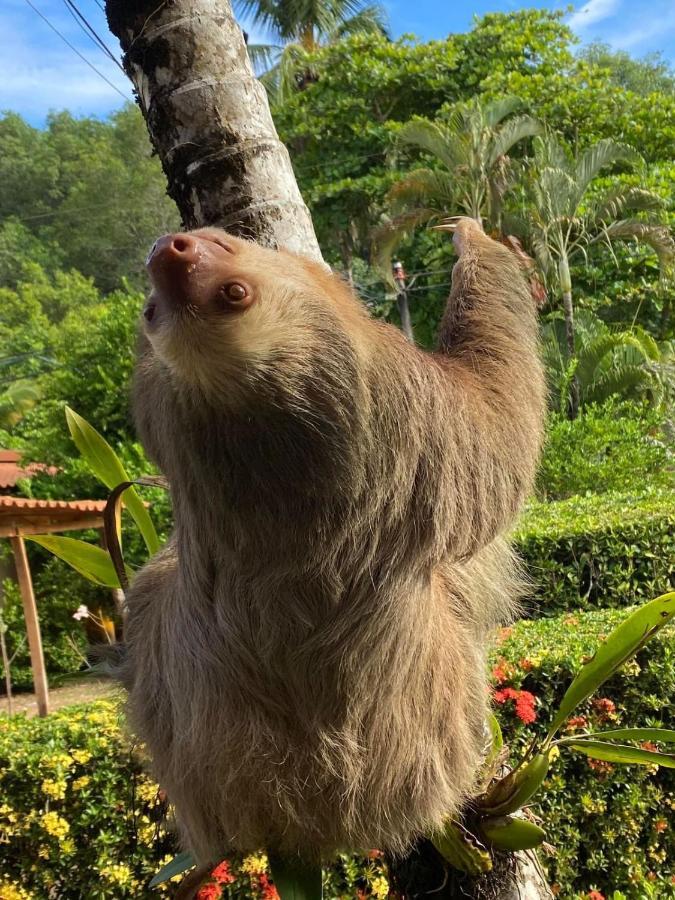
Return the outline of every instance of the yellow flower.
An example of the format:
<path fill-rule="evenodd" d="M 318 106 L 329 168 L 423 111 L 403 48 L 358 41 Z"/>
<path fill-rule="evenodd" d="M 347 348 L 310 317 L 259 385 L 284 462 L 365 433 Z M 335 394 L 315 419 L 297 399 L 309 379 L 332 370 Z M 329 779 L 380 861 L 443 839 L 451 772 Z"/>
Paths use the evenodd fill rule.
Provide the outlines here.
<path fill-rule="evenodd" d="M 111 864 L 100 869 L 100 875 L 108 880 L 108 881 L 121 886 L 129 886 L 132 882 L 132 873 L 129 867 L 123 864 Z"/>
<path fill-rule="evenodd" d="M 137 795 L 140 800 L 149 803 L 155 801 L 158 790 L 158 786 L 156 783 L 149 781 L 145 781 L 137 786 Z"/>
<path fill-rule="evenodd" d="M 389 885 L 387 879 L 383 876 L 379 876 L 372 880 L 370 884 L 372 895 L 380 900 L 386 900 L 389 894 Z"/>
<path fill-rule="evenodd" d="M 0 883 L 0 900 L 31 900 L 31 895 L 20 886 L 12 882 L 2 880 Z"/>
<path fill-rule="evenodd" d="M 259 854 L 257 855 L 250 855 L 244 858 L 241 865 L 241 870 L 250 875 L 258 874 L 266 871 L 268 863 L 266 854 Z"/>
<path fill-rule="evenodd" d="M 71 750 L 71 755 L 75 762 L 79 764 L 83 765 L 87 763 L 91 760 L 92 756 L 91 752 L 84 750 Z"/>
<path fill-rule="evenodd" d="M 54 837 L 63 838 L 69 832 L 70 827 L 68 822 L 52 810 L 43 814 L 39 819 L 40 823 L 47 833 Z"/>
<path fill-rule="evenodd" d="M 41 788 L 44 794 L 55 800 L 60 800 L 64 799 L 66 790 L 66 781 L 56 781 L 52 779 L 45 779 L 42 783 Z"/>
<path fill-rule="evenodd" d="M 90 776 L 83 776 L 72 781 L 72 789 L 77 792 L 87 786 L 90 781 Z"/>

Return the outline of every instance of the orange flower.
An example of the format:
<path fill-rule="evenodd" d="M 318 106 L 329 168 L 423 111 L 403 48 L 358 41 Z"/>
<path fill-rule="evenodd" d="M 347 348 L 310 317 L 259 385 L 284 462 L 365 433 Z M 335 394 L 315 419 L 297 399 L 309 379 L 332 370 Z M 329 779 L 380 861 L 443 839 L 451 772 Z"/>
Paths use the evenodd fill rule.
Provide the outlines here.
<path fill-rule="evenodd" d="M 211 876 L 219 885 L 234 883 L 235 879 L 230 870 L 228 861 L 224 860 L 212 871 Z"/>
<path fill-rule="evenodd" d="M 585 716 L 581 715 L 572 717 L 568 720 L 565 727 L 566 731 L 571 731 L 582 728 L 586 727 L 588 723 L 588 719 Z"/>
<path fill-rule="evenodd" d="M 600 891 L 592 890 L 588 893 L 588 900 L 605 900 L 604 895 L 599 892 Z"/>
<path fill-rule="evenodd" d="M 222 896 L 222 891 L 219 885 L 212 883 L 202 886 L 197 893 L 196 900 L 219 900 Z"/>

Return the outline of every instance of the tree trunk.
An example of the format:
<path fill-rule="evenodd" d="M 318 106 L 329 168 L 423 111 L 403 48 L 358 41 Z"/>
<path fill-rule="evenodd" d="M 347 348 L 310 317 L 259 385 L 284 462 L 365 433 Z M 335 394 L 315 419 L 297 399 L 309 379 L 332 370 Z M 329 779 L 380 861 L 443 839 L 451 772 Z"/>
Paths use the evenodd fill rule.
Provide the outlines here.
<path fill-rule="evenodd" d="M 286 148 L 278 140 L 263 87 L 253 76 L 242 33 L 234 21 L 228 0 L 105 0 L 110 30 L 119 38 L 124 54 L 124 66 L 136 89 L 138 102 L 168 179 L 169 193 L 177 204 L 186 227 L 213 224 L 271 247 L 286 247 L 321 261 L 321 257 L 310 216 L 299 193 Z M 473 883 L 454 871 L 447 884 L 461 883 L 461 897 L 546 900 L 551 896 L 541 880 L 535 890 L 531 867 L 523 866 L 516 854 L 502 854 L 494 872 Z M 427 889 L 421 875 L 407 875 L 403 897 L 421 896 Z M 405 860 L 392 861 L 392 877 L 397 882 L 408 861 L 416 858 L 414 853 Z M 400 316 L 407 334 L 412 339 L 407 300 Z"/>
<path fill-rule="evenodd" d="M 568 357 L 568 364 L 574 360 L 576 355 L 571 279 L 568 262 L 565 256 L 559 260 L 558 270 L 562 296 L 565 326 L 565 334 Z M 572 378 L 570 384 L 570 394 L 568 400 L 568 416 L 573 421 L 578 415 L 580 399 L 579 381 L 575 373 Z"/>
<path fill-rule="evenodd" d="M 321 261 L 321 254 L 308 210 L 302 200 L 285 146 L 280 142 L 270 114 L 266 91 L 253 74 L 241 29 L 236 25 L 228 0 L 107 0 L 106 11 L 110 28 L 120 41 L 125 69 L 134 85 L 137 99 L 168 180 L 168 192 L 177 205 L 186 229 L 212 224 L 271 247 L 283 247 Z"/>

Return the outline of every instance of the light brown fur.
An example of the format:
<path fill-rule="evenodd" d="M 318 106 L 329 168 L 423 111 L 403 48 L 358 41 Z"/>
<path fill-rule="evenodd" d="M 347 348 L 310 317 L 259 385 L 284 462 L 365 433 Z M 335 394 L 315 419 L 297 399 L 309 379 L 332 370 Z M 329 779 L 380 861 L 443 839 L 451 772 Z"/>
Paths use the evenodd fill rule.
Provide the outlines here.
<path fill-rule="evenodd" d="M 232 847 L 245 852 L 262 847 L 308 856 L 376 847 L 399 852 L 459 809 L 473 789 L 483 753 L 488 691 L 485 654 L 492 628 L 509 615 L 520 583 L 512 555 L 502 536 L 530 489 L 541 437 L 544 391 L 537 351 L 534 305 L 517 260 L 507 249 L 474 230 L 467 232 L 435 355 L 415 349 L 395 328 L 372 319 L 342 281 L 312 263 L 228 237 L 234 251 L 227 274 L 248 279 L 256 302 L 242 315 L 184 312 L 151 339 L 142 338 L 135 387 L 136 420 L 143 443 L 171 482 L 176 528 L 170 543 L 138 573 L 129 595 L 127 672 L 131 723 L 152 751 L 154 773 L 175 805 L 185 844 L 202 860 L 218 860 Z"/>

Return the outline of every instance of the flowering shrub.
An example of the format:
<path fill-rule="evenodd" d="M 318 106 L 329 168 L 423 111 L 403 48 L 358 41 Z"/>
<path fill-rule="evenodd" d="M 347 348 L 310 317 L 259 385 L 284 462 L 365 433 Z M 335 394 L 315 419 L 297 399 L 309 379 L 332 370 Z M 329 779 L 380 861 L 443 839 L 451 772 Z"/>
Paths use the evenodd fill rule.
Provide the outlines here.
<path fill-rule="evenodd" d="M 614 900 L 615 894 L 623 900 L 675 899 L 675 769 L 620 765 L 565 752 L 558 755 L 540 792 L 536 796 L 534 810 L 543 817 L 552 851 L 539 851 L 558 897 Z M 496 707 L 506 740 L 514 749 L 514 759 L 535 734 L 543 735 L 564 692 L 582 663 L 596 651 L 598 641 L 624 618 L 627 610 L 599 610 L 543 620 L 525 620 L 504 631 L 493 661 Z M 675 628 L 669 627 L 654 638 L 650 644 L 603 686 L 601 695 L 587 700 L 566 723 L 566 733 L 628 727 L 637 723 L 657 727 L 675 728 Z M 533 697 L 536 719 L 528 721 L 518 714 L 517 699 L 524 693 Z"/>
<path fill-rule="evenodd" d="M 0 899 L 5 900 L 42 900 L 49 895 L 64 900 L 94 896 L 103 900 L 171 896 L 172 884 L 149 889 L 150 878 L 176 854 L 175 842 L 163 823 L 165 809 L 162 795 L 145 773 L 142 749 L 125 738 L 118 703 L 107 701 L 67 709 L 43 719 L 0 718 Z M 552 850 L 542 856 L 558 895 L 569 900 L 603 896 L 607 900 L 675 900 L 674 859 L 675 770 L 623 767 L 565 752 L 556 758 L 534 808 L 543 814 Z M 583 660 L 595 652 L 597 641 L 622 619 L 626 610 L 606 610 L 535 621 L 524 621 L 504 631 L 492 661 L 497 713 L 515 756 L 536 733 L 543 733 L 564 692 Z M 672 629 L 666 629 L 631 663 L 605 684 L 602 695 L 586 702 L 567 723 L 567 733 L 639 723 L 675 727 L 675 710 L 663 700 L 675 695 L 675 652 Z M 255 854 L 221 861 L 199 893 L 200 900 L 276 899 L 265 854 Z M 364 860 L 342 854 L 324 873 L 325 896 L 331 900 L 383 900 L 390 894 L 382 856 L 375 850 Z"/>

